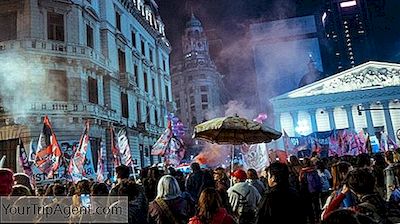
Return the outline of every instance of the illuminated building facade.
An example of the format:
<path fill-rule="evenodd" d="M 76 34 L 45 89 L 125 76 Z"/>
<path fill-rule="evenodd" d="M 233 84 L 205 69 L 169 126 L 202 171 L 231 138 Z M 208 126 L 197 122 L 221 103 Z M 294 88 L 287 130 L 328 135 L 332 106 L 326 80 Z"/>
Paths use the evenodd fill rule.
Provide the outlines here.
<path fill-rule="evenodd" d="M 43 71 L 31 70 L 25 78 L 43 77 L 44 83 L 38 83 L 42 86 L 39 92 L 32 91 L 32 93 L 40 96 L 37 101 L 19 106 L 23 109 L 21 113 L 13 113 L 4 99 L 0 116 L 0 155 L 7 155 L 5 167 L 19 170 L 16 160 L 16 145 L 20 136 L 27 147 L 32 138 L 37 140 L 42 127 L 43 117 L 48 114 L 59 142 L 66 141 L 78 141 L 83 129 L 84 121 L 89 120 L 91 126 L 92 150 L 97 164 L 97 150 L 102 140 L 106 145 L 107 166 L 106 170 L 110 171 L 112 158 L 109 127 L 113 125 L 116 129 L 127 127 L 132 156 L 135 164 L 140 167 L 158 163 L 162 158 L 150 156 L 151 147 L 166 127 L 166 114 L 173 109 L 169 64 L 170 47 L 165 35 L 165 27 L 158 13 L 156 4 L 151 0 L 29 0 L 25 1 L 0 1 L 0 56 L 12 55 L 16 53 L 26 61 L 37 61 L 43 67 Z"/>

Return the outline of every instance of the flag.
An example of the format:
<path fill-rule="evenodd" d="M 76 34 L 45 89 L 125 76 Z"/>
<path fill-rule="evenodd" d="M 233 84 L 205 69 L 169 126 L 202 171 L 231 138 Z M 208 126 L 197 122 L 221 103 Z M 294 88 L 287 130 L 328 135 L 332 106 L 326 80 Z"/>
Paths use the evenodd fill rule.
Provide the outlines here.
<path fill-rule="evenodd" d="M 168 165 L 172 165 L 176 167 L 179 165 L 185 154 L 185 150 L 184 145 L 182 140 L 174 136 L 172 138 L 171 136 L 169 143 L 168 142 L 168 147 L 164 154 L 165 158 L 165 163 L 168 167 Z"/>
<path fill-rule="evenodd" d="M 391 139 L 388 135 L 388 141 L 389 149 L 393 151 L 397 150 L 399 147 L 393 139 Z"/>
<path fill-rule="evenodd" d="M 121 160 L 121 164 L 131 167 L 133 165 L 131 152 L 128 139 L 126 132 L 126 129 L 122 128 L 118 133 L 118 146 L 120 153 Z"/>
<path fill-rule="evenodd" d="M 98 155 L 97 172 L 97 182 L 102 183 L 104 182 L 104 163 L 103 154 L 105 150 L 105 145 L 103 141 L 101 141 L 99 150 L 98 151 Z"/>
<path fill-rule="evenodd" d="M 111 137 L 111 148 L 113 156 L 114 167 L 119 167 L 117 166 L 121 165 L 120 151 L 118 142 L 118 138 L 116 134 L 113 126 L 110 127 Z"/>
<path fill-rule="evenodd" d="M 45 115 L 43 128 L 38 141 L 37 148 L 35 151 L 35 164 L 42 172 L 47 173 L 49 178 L 52 178 L 54 174 L 58 169 L 60 164 L 60 158 L 62 154 L 61 148 L 58 143 L 54 132 L 53 132 L 51 124 L 47 116 Z"/>
<path fill-rule="evenodd" d="M 241 148 L 242 153 L 243 157 L 243 168 L 247 170 L 251 168 L 256 170 L 259 174 L 267 167 L 268 167 L 270 162 L 268 154 L 267 145 L 266 143 L 262 143 L 258 144 L 254 144 L 252 145 L 243 144 Z"/>
<path fill-rule="evenodd" d="M 171 127 L 172 126 L 171 121 L 168 121 L 168 124 L 166 129 L 154 145 L 152 146 L 151 155 L 157 155 L 164 156 L 164 155 L 167 150 L 169 142 L 173 135 Z"/>
<path fill-rule="evenodd" d="M 5 164 L 6 155 L 3 155 L 0 161 L 0 168 L 3 168 L 4 162 Z"/>
<path fill-rule="evenodd" d="M 88 147 L 90 151 L 89 130 L 89 123 L 88 121 L 85 123 L 85 127 L 82 135 L 79 142 L 78 148 L 77 148 L 73 157 L 71 160 L 70 172 L 73 182 L 77 183 L 80 179 L 81 181 L 85 175 L 85 171 L 84 166 L 86 155 L 88 149 Z"/>
<path fill-rule="evenodd" d="M 318 140 L 317 138 L 313 138 L 312 152 L 313 151 L 314 153 L 314 151 L 318 153 L 318 155 L 321 151 L 321 147 L 319 143 L 318 144 Z"/>
<path fill-rule="evenodd" d="M 291 150 L 290 144 L 291 145 L 290 139 L 288 135 L 285 130 L 283 130 L 283 134 L 284 148 L 286 152 L 292 151 Z"/>
<path fill-rule="evenodd" d="M 389 149 L 389 145 L 388 136 L 383 130 L 381 133 L 380 146 L 380 150 L 384 152 L 388 151 Z"/>
<path fill-rule="evenodd" d="M 23 169 L 24 173 L 28 175 L 28 176 L 32 176 L 33 174 L 31 166 L 33 164 L 29 161 L 28 156 L 24 147 L 23 143 L 21 139 L 19 139 L 19 143 L 17 147 L 18 152 L 19 156 L 19 163 L 20 165 Z"/>

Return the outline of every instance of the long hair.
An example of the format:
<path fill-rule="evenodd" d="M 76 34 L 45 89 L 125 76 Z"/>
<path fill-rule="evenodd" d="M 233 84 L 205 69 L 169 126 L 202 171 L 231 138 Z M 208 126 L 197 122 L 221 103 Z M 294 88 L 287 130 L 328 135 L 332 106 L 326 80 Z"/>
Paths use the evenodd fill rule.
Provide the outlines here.
<path fill-rule="evenodd" d="M 156 198 L 160 198 L 166 200 L 174 199 L 180 196 L 181 195 L 181 191 L 179 185 L 177 181 L 173 176 L 169 175 L 164 175 L 166 176 L 161 177 L 158 183 L 157 190 L 157 194 Z"/>
<path fill-rule="evenodd" d="M 340 189 L 345 178 L 345 177 L 350 170 L 351 166 L 351 164 L 347 162 L 341 162 L 334 164 L 331 169 L 331 171 L 333 182 L 333 189 L 337 190 Z"/>
<path fill-rule="evenodd" d="M 200 219 L 201 223 L 212 223 L 212 219 L 215 214 L 216 214 L 220 207 L 222 207 L 222 203 L 219 195 L 215 189 L 213 188 L 205 188 L 200 195 L 198 204 L 198 208 L 197 217 Z"/>

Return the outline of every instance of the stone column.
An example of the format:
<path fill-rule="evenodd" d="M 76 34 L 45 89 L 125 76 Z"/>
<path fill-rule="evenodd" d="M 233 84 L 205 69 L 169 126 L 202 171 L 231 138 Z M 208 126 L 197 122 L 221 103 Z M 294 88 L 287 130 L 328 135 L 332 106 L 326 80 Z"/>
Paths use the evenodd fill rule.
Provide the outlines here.
<path fill-rule="evenodd" d="M 396 141 L 395 133 L 394 130 L 393 125 L 389 108 L 389 101 L 387 100 L 383 101 L 382 102 L 383 108 L 384 110 L 385 122 L 388 136 L 394 141 Z"/>
<path fill-rule="evenodd" d="M 281 113 L 274 113 L 274 126 L 276 130 L 282 132 L 282 136 L 283 134 L 283 133 L 281 125 L 281 121 L 280 116 L 281 118 Z M 283 138 L 278 139 L 280 140 L 274 141 L 274 147 L 277 148 L 282 148 L 284 147 Z"/>
<path fill-rule="evenodd" d="M 308 112 L 310 116 L 311 121 L 311 125 L 312 131 L 313 133 L 318 131 L 318 129 L 316 117 L 316 109 L 309 109 Z"/>
<path fill-rule="evenodd" d="M 344 107 L 346 111 L 348 124 L 348 128 L 353 131 L 355 130 L 354 119 L 353 120 L 352 107 L 354 105 L 344 105 Z"/>
<path fill-rule="evenodd" d="M 370 136 L 375 136 L 375 131 L 372 118 L 371 111 L 369 110 L 370 108 L 370 103 L 363 103 L 362 105 L 365 110 L 364 112 L 365 112 L 367 124 L 367 129 Z"/>
<path fill-rule="evenodd" d="M 290 112 L 290 113 L 292 117 L 294 132 L 296 137 L 300 136 L 300 134 L 295 131 L 295 129 L 298 125 L 298 111 L 294 111 Z"/>
<path fill-rule="evenodd" d="M 334 108 L 332 107 L 328 107 L 330 108 L 326 108 L 327 113 L 328 112 L 330 127 L 331 130 L 335 130 L 336 128 L 334 116 Z"/>

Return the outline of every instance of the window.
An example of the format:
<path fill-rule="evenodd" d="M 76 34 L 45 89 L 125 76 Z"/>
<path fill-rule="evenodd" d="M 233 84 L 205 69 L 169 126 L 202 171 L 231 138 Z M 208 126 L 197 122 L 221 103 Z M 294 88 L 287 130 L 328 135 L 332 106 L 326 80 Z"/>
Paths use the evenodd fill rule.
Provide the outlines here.
<path fill-rule="evenodd" d="M 121 73 L 125 73 L 126 71 L 126 65 L 125 52 L 121 51 L 123 50 L 118 49 L 118 56 L 119 70 Z"/>
<path fill-rule="evenodd" d="M 158 125 L 158 114 L 157 110 L 154 111 L 155 115 L 154 114 L 155 117 L 155 124 Z"/>
<path fill-rule="evenodd" d="M 134 75 L 137 88 L 139 86 L 138 77 L 138 67 L 135 63 L 134 66 Z"/>
<path fill-rule="evenodd" d="M 194 96 L 190 96 L 190 103 L 191 105 L 195 103 L 195 101 Z"/>
<path fill-rule="evenodd" d="M 155 84 L 156 86 L 155 81 L 155 80 L 156 79 L 152 78 L 152 91 L 154 98 L 156 95 L 156 91 Z"/>
<path fill-rule="evenodd" d="M 131 33 L 132 45 L 135 49 L 137 47 L 136 42 L 136 34 L 133 30 Z"/>
<path fill-rule="evenodd" d="M 207 92 L 207 87 L 205 86 L 200 86 L 200 91 L 203 92 Z"/>
<path fill-rule="evenodd" d="M 202 104 L 202 108 L 203 110 L 207 110 L 208 109 L 208 105 L 206 104 Z"/>
<path fill-rule="evenodd" d="M 87 41 L 87 46 L 93 48 L 93 28 L 88 25 L 86 25 Z"/>
<path fill-rule="evenodd" d="M 116 13 L 116 27 L 118 31 L 121 31 L 121 14 L 117 12 Z"/>
<path fill-rule="evenodd" d="M 46 83 L 47 95 L 50 99 L 48 100 L 53 101 L 67 101 L 68 95 L 68 85 L 66 71 L 58 70 L 49 70 L 47 76 Z"/>
<path fill-rule="evenodd" d="M 64 16 L 61 14 L 50 12 L 48 12 L 47 17 L 48 38 L 49 40 L 64 41 Z"/>
<path fill-rule="evenodd" d="M 97 80 L 91 77 L 89 77 L 88 80 L 88 92 L 89 102 L 92 103 L 98 104 L 98 89 Z"/>
<path fill-rule="evenodd" d="M 175 101 L 176 103 L 176 107 L 179 108 L 180 108 L 180 98 L 176 98 Z"/>
<path fill-rule="evenodd" d="M 145 55 L 143 56 L 147 55 L 145 53 L 145 44 L 143 40 L 141 40 L 141 51 L 142 55 Z"/>
<path fill-rule="evenodd" d="M 138 100 L 136 104 L 137 116 L 137 121 L 140 122 L 141 122 L 141 110 L 140 103 Z"/>
<path fill-rule="evenodd" d="M 150 123 L 151 119 L 151 115 L 150 117 L 151 113 L 150 108 L 149 106 L 145 107 L 147 108 L 146 111 L 146 117 L 147 123 Z"/>
<path fill-rule="evenodd" d="M 201 95 L 201 98 L 202 102 L 208 102 L 208 96 L 206 95 Z"/>
<path fill-rule="evenodd" d="M 169 89 L 167 85 L 165 85 L 165 89 L 166 99 L 167 102 L 170 101 L 169 96 Z"/>
<path fill-rule="evenodd" d="M 0 41 L 3 41 L 12 40 L 17 38 L 17 14 L 16 12 L 14 13 L 8 13 L 0 14 L 0 31 L 1 29 L 0 36 Z"/>
<path fill-rule="evenodd" d="M 147 74 L 148 73 L 144 72 L 144 84 L 145 92 L 148 92 L 148 87 Z"/>
<path fill-rule="evenodd" d="M 152 63 L 153 63 L 153 53 L 152 49 L 149 49 L 149 58 Z"/>
<path fill-rule="evenodd" d="M 129 117 L 128 102 L 128 95 L 125 93 L 121 92 L 121 107 L 122 117 L 127 118 Z"/>
<path fill-rule="evenodd" d="M 163 70 L 166 71 L 166 62 L 164 58 L 162 61 Z"/>

